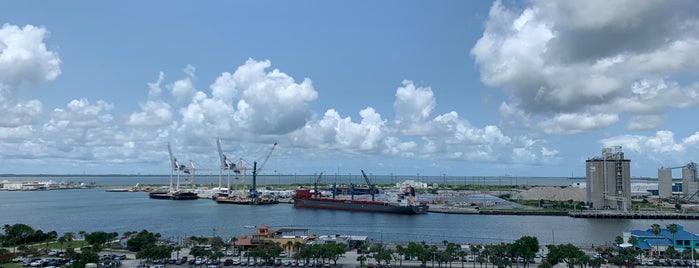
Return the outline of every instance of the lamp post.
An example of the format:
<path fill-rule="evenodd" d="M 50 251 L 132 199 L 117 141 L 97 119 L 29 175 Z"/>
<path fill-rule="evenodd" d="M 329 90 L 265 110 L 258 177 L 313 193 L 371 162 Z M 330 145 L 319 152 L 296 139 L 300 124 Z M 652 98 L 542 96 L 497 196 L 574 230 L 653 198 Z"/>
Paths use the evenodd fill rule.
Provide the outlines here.
<path fill-rule="evenodd" d="M 434 265 L 434 264 L 436 256 L 436 251 L 433 251 L 432 253 L 433 257 L 432 262 L 432 268 L 436 267 Z"/>

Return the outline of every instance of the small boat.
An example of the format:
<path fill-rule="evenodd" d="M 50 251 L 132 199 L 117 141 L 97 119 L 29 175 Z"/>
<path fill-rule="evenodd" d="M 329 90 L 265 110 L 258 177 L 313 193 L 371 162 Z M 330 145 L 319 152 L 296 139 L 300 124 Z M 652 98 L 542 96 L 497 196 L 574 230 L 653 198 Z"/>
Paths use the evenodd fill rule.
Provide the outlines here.
<path fill-rule="evenodd" d="M 156 191 L 158 192 L 153 192 L 149 193 L 149 198 L 154 199 L 159 199 L 180 200 L 195 200 L 199 198 L 197 194 L 193 192 L 187 191 Z"/>
<path fill-rule="evenodd" d="M 273 198 L 261 198 L 241 197 L 237 197 L 219 196 L 214 200 L 218 203 L 230 204 L 245 205 L 264 205 L 279 204 L 278 200 Z"/>

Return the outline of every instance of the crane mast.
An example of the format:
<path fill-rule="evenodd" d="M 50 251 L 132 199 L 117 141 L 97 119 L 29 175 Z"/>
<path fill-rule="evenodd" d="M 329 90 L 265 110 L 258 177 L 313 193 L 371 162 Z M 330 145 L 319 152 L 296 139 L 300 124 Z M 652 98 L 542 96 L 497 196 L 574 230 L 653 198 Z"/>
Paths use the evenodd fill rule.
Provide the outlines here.
<path fill-rule="evenodd" d="M 373 184 L 365 173 L 364 170 L 361 170 L 362 175 L 369 187 L 369 189 L 372 199 L 372 201 L 375 201 L 375 185 Z"/>
<path fill-rule="evenodd" d="M 323 175 L 323 172 L 321 172 L 316 180 L 314 184 L 314 196 L 315 194 L 317 198 L 318 197 L 322 196 L 318 190 L 318 184 L 319 184 L 321 179 Z"/>
<path fill-rule="evenodd" d="M 269 159 L 271 157 L 272 153 L 277 145 L 277 142 L 275 142 L 270 149 L 265 158 L 260 165 L 258 169 L 256 160 L 253 163 L 253 175 L 252 173 L 253 179 L 252 187 L 250 190 L 250 194 L 253 198 L 257 197 L 258 193 L 256 189 L 256 181 L 257 173 L 262 169 Z"/>

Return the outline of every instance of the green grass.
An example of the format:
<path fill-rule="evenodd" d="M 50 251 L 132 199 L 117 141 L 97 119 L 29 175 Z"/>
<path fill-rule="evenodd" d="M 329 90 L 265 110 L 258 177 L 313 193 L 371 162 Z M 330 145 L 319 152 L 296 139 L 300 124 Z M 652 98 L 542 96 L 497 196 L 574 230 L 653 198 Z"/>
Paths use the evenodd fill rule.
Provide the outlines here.
<path fill-rule="evenodd" d="M 6 263 L 2 264 L 3 268 L 22 268 L 22 264 L 20 263 L 16 263 L 8 262 L 10 263 Z"/>

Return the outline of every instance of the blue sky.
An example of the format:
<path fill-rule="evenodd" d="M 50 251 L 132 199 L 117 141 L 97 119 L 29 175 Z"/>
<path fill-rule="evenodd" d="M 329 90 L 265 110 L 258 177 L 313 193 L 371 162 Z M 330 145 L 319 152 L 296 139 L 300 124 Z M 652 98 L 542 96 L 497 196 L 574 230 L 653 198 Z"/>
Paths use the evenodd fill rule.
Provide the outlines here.
<path fill-rule="evenodd" d="M 168 143 L 181 164 L 191 161 L 204 173 L 218 174 L 219 161 L 215 139 L 220 138 L 226 157 L 248 164 L 263 160 L 274 142 L 279 142 L 264 169 L 271 174 L 358 173 L 361 168 L 375 174 L 474 176 L 584 176 L 584 159 L 600 155 L 603 147 L 621 146 L 632 163 L 632 176 L 656 176 L 658 167 L 683 165 L 698 160 L 699 128 L 696 122 L 699 101 L 699 3 L 695 1 L 495 1 L 150 1 L 140 2 L 104 1 L 10 1 L 0 11 L 0 138 L 0 157 L 4 174 L 169 174 Z"/>

